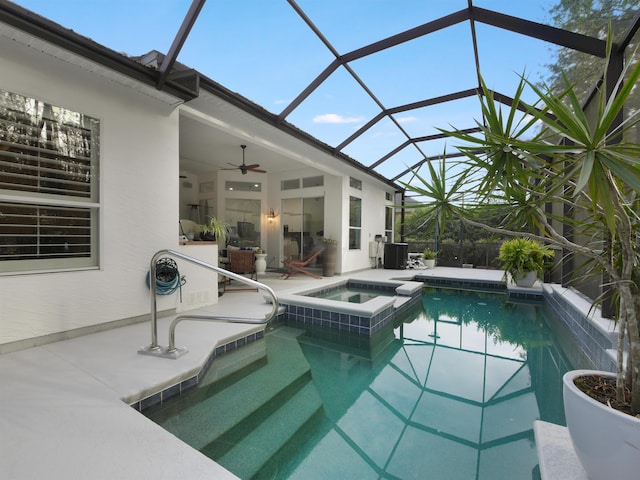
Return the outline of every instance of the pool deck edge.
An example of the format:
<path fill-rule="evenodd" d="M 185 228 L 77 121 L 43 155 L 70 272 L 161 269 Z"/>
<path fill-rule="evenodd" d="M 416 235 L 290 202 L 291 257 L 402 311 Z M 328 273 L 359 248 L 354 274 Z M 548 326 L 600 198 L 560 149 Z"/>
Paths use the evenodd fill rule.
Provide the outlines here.
<path fill-rule="evenodd" d="M 539 462 L 539 467 L 541 480 L 588 480 L 587 476 L 577 457 L 570 438 L 568 430 L 566 427 L 538 420 L 534 422 L 534 432 Z"/>

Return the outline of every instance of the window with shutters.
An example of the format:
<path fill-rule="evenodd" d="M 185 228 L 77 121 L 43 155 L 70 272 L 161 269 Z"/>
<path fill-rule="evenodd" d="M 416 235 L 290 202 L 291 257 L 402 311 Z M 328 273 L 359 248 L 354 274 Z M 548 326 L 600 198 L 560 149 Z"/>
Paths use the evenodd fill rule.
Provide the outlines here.
<path fill-rule="evenodd" d="M 100 125 L 97 119 L 31 98 L 0 90 L 0 273 L 10 273 L 96 267 L 98 263 L 98 226 L 99 204 L 98 174 Z"/>

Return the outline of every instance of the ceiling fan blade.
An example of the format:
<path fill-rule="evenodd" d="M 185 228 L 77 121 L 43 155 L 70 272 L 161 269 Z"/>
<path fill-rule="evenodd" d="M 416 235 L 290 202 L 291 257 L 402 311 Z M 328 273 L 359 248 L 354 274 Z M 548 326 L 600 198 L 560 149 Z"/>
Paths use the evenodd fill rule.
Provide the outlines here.
<path fill-rule="evenodd" d="M 231 168 L 222 168 L 219 170 L 233 170 L 240 169 L 240 167 L 235 167 Z"/>
<path fill-rule="evenodd" d="M 262 173 L 267 173 L 266 170 L 259 169 L 255 168 L 249 168 L 247 169 L 253 172 Z"/>
<path fill-rule="evenodd" d="M 249 165 L 245 165 L 245 167 L 251 169 L 256 168 L 260 166 L 260 164 L 251 164 Z"/>

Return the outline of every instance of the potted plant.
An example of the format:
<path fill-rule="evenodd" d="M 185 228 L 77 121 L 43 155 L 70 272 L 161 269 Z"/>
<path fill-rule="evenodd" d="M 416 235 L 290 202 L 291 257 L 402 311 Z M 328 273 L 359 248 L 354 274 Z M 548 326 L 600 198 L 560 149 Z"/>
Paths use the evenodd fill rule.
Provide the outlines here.
<path fill-rule="evenodd" d="M 563 375 L 563 389 L 565 416 L 574 449 L 581 463 L 590 479 L 611 478 L 637 478 L 640 463 L 640 419 L 633 416 L 627 404 L 610 404 L 615 401 L 616 373 L 591 370 L 572 370 Z M 625 392 L 630 397 L 630 391 Z"/>
<path fill-rule="evenodd" d="M 543 272 L 546 262 L 554 256 L 552 250 L 536 241 L 528 238 L 515 238 L 503 242 L 500 248 L 499 257 L 502 267 L 505 271 L 505 275 L 510 275 L 513 280 L 518 286 L 525 287 L 532 287 L 538 276 L 538 274 Z"/>
<path fill-rule="evenodd" d="M 216 217 L 210 216 L 208 223 L 202 225 L 201 238 L 202 240 L 211 241 L 217 241 L 219 245 L 224 245 L 226 241 L 228 229 L 228 225 L 224 222 Z"/>
<path fill-rule="evenodd" d="M 436 258 L 438 253 L 428 248 L 425 248 L 423 252 L 423 259 L 426 267 L 432 269 L 435 267 Z"/>

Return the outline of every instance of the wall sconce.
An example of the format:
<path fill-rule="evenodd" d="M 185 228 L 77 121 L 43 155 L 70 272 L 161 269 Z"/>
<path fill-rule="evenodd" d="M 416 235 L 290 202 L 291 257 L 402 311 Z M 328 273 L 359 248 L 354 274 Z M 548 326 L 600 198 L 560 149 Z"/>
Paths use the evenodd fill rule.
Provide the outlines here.
<path fill-rule="evenodd" d="M 269 223 L 273 223 L 278 215 L 274 210 L 273 208 L 270 208 L 267 214 L 267 220 Z"/>

